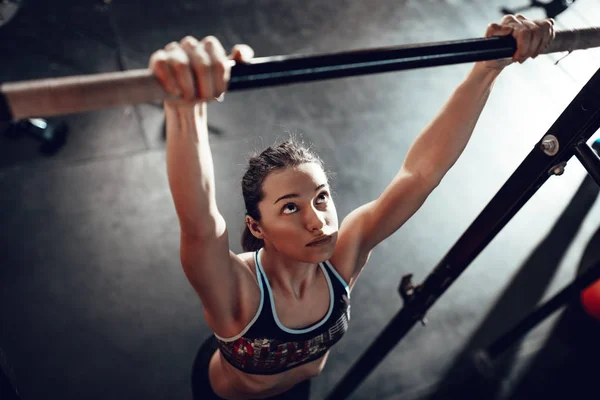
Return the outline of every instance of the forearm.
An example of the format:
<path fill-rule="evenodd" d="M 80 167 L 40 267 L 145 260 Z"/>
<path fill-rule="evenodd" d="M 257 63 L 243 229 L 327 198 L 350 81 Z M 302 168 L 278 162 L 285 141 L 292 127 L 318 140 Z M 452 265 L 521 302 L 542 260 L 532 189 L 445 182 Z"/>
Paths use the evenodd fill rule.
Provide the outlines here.
<path fill-rule="evenodd" d="M 416 139 L 410 148 L 402 168 L 408 171 L 421 174 L 425 179 L 431 179 L 432 183 L 437 184 L 454 164 L 465 149 L 488 98 L 499 72 L 484 67 L 477 62 L 466 78 L 457 88 L 438 114 L 425 128 Z"/>
<path fill-rule="evenodd" d="M 165 111 L 167 135 L 167 170 L 169 183 L 174 203 L 182 232 L 190 236 L 200 236 L 213 233 L 217 230 L 221 218 L 216 205 L 213 161 L 209 143 L 206 119 L 206 104 L 201 104 L 187 110 L 165 106 Z"/>

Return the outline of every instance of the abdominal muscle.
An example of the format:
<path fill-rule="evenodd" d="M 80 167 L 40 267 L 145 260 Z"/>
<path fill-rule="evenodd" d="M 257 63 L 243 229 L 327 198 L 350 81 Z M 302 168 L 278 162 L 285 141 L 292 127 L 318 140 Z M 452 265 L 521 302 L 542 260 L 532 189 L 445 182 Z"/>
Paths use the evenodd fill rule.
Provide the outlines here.
<path fill-rule="evenodd" d="M 262 399 L 280 394 L 289 390 L 297 384 L 301 382 L 319 375 L 325 366 L 329 354 L 329 350 L 323 357 L 308 363 L 278 374 L 272 375 L 267 375 L 247 374 L 237 369 L 231 365 L 224 359 L 218 349 L 211 358 L 209 366 L 209 376 L 211 387 L 216 394 L 224 399 L 233 400 Z"/>

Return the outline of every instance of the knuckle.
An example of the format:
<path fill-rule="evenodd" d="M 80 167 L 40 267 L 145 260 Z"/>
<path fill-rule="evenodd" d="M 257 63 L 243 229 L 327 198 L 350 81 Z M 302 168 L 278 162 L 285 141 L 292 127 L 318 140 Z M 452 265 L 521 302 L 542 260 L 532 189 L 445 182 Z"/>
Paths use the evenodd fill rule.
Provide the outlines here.
<path fill-rule="evenodd" d="M 528 38 L 530 34 L 530 31 L 526 29 L 515 29 L 516 37 L 519 39 L 523 39 L 523 40 Z"/>
<path fill-rule="evenodd" d="M 175 41 L 173 41 L 165 46 L 165 49 L 169 50 L 180 47 L 179 43 Z"/>
<path fill-rule="evenodd" d="M 193 45 L 198 43 L 198 40 L 194 37 L 190 35 L 186 36 L 179 42 L 183 45 L 184 44 Z"/>
<path fill-rule="evenodd" d="M 190 41 L 183 41 L 181 44 L 181 48 L 188 53 L 194 49 L 196 45 Z"/>
<path fill-rule="evenodd" d="M 150 60 L 150 65 L 153 66 L 162 66 L 166 64 L 167 56 L 166 52 L 163 50 L 158 50 L 151 55 Z"/>
<path fill-rule="evenodd" d="M 218 42 L 218 40 L 214 35 L 210 35 L 205 37 L 204 36 L 203 42 L 208 43 L 210 43 L 214 44 Z"/>
<path fill-rule="evenodd" d="M 209 68 L 211 63 L 210 58 L 206 52 L 199 52 L 195 54 L 195 65 L 196 65 L 198 69 L 203 70 Z"/>
<path fill-rule="evenodd" d="M 216 48 L 218 47 L 220 43 L 218 39 L 214 36 L 208 36 L 203 39 L 203 43 L 206 49 L 211 49 Z"/>
<path fill-rule="evenodd" d="M 170 65 L 177 71 L 182 71 L 188 68 L 189 67 L 189 63 L 181 57 L 172 57 L 170 61 Z"/>

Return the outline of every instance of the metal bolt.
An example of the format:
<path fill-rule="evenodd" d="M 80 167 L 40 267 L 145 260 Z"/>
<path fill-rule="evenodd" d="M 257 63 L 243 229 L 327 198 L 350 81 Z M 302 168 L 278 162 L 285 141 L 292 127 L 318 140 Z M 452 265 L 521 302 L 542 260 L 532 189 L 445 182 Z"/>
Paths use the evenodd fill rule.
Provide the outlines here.
<path fill-rule="evenodd" d="M 543 138 L 540 146 L 546 155 L 553 156 L 557 154 L 559 150 L 559 143 L 557 138 L 553 135 L 548 135 Z"/>
<path fill-rule="evenodd" d="M 542 143 L 542 148 L 546 151 L 550 151 L 550 152 L 554 150 L 556 146 L 554 142 L 551 140 L 544 140 Z"/>
<path fill-rule="evenodd" d="M 567 164 L 566 162 L 561 162 L 561 163 L 556 165 L 551 168 L 548 172 L 549 175 L 557 175 L 559 176 L 563 174 L 565 170 L 565 168 Z"/>

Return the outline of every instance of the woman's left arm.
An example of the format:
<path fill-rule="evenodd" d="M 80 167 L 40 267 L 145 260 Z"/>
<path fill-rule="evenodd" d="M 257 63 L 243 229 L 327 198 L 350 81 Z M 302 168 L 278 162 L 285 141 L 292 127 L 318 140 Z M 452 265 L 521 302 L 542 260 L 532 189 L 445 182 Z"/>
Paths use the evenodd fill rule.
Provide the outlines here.
<path fill-rule="evenodd" d="M 458 87 L 438 114 L 416 139 L 410 148 L 402 168 L 412 173 L 417 173 L 435 187 L 459 158 L 466 146 L 500 72 L 514 61 L 523 62 L 528 58 L 535 58 L 550 42 L 554 36 L 553 20 L 531 21 L 520 15 L 515 16 L 505 16 L 502 21 L 502 25 L 489 24 L 485 37 L 513 34 L 517 42 L 517 50 L 511 59 L 496 60 L 476 63 L 466 78 Z"/>
<path fill-rule="evenodd" d="M 514 61 L 523 62 L 528 58 L 535 58 L 550 42 L 554 37 L 553 20 L 530 21 L 521 15 L 503 17 L 501 24 L 489 24 L 485 37 L 513 34 L 517 42 L 517 50 L 512 58 L 481 62 L 476 63 L 466 78 L 458 87 L 438 114 L 424 129 L 414 141 L 399 172 L 379 198 L 358 208 L 348 215 L 340 228 L 340 236 L 347 230 L 354 230 L 349 236 L 360 242 L 358 246 L 361 258 L 365 258 L 376 245 L 400 228 L 421 206 L 463 152 L 472 134 L 479 117 L 486 103 L 496 79 L 502 70 Z"/>

